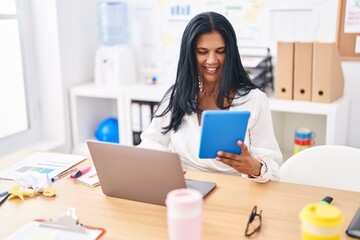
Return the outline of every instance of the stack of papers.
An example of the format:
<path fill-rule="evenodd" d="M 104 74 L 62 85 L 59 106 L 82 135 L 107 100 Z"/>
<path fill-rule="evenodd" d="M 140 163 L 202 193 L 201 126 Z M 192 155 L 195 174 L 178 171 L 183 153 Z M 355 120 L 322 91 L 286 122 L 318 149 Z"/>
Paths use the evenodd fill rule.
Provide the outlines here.
<path fill-rule="evenodd" d="M 46 152 L 36 152 L 1 171 L 0 172 L 0 178 L 3 179 L 15 180 L 17 178 L 22 177 L 32 172 L 36 172 L 42 174 L 48 174 L 50 179 L 56 176 L 87 158 L 81 155 L 65 154 Z"/>

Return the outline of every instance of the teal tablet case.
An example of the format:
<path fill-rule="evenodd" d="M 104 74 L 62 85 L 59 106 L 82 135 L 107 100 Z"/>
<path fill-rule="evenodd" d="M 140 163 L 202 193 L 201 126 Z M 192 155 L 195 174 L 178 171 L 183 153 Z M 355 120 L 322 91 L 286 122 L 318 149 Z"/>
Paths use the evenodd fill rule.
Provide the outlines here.
<path fill-rule="evenodd" d="M 214 110 L 205 110 L 202 115 L 202 122 L 200 143 L 199 154 L 199 158 L 214 158 L 217 156 L 217 152 L 220 151 L 230 152 L 240 154 L 242 149 L 236 144 L 238 140 L 244 141 L 248 123 L 248 120 L 250 116 L 250 111 L 236 111 Z"/>

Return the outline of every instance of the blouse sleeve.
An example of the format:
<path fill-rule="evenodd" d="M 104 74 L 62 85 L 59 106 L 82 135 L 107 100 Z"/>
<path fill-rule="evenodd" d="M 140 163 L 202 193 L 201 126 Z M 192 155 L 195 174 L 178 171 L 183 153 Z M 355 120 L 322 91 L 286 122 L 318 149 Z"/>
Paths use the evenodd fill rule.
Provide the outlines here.
<path fill-rule="evenodd" d="M 252 114 L 254 114 L 254 121 L 249 131 L 249 144 L 250 150 L 253 156 L 257 156 L 258 160 L 259 158 L 263 164 L 265 163 L 267 167 L 267 172 L 262 176 L 250 179 L 259 182 L 266 182 L 270 180 L 275 181 L 279 181 L 279 167 L 281 166 L 283 159 L 279 146 L 275 137 L 273 129 L 272 118 L 270 108 L 267 96 L 262 92 L 260 92 L 255 104 Z"/>
<path fill-rule="evenodd" d="M 141 135 L 141 142 L 138 146 L 138 147 L 147 148 L 164 151 L 169 151 L 170 131 L 165 134 L 163 134 L 164 130 L 163 127 L 169 126 L 171 114 L 169 111 L 167 114 L 161 117 L 154 117 L 151 122 L 149 126 Z M 162 104 L 161 104 L 159 108 L 159 113 L 162 113 L 165 108 L 164 106 L 168 103 L 166 102 Z"/>

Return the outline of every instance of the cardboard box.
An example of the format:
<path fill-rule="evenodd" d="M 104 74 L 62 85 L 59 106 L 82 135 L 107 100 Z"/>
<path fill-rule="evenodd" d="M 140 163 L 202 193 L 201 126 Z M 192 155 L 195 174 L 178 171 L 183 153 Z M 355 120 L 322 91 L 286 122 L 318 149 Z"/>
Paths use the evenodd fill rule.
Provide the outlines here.
<path fill-rule="evenodd" d="M 332 102 L 338 99 L 343 96 L 344 88 L 344 80 L 342 68 L 340 59 L 338 51 L 335 43 L 314 43 L 313 50 L 313 70 L 312 93 L 312 102 L 328 103 Z"/>
<path fill-rule="evenodd" d="M 275 83 L 275 97 L 280 99 L 284 99 L 293 100 L 293 81 L 294 59 L 294 42 L 278 42 L 277 47 L 277 53 Z"/>
<path fill-rule="evenodd" d="M 311 101 L 312 97 L 312 69 L 313 61 L 312 63 L 313 55 L 313 43 L 305 43 L 295 42 L 294 59 L 294 95 L 293 99 L 296 100 L 307 101 Z"/>

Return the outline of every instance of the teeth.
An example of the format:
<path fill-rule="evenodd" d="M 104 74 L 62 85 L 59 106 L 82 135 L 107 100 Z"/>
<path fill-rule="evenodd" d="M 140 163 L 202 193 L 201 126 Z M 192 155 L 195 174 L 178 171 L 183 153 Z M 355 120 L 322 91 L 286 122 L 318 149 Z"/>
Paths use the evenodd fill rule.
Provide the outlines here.
<path fill-rule="evenodd" d="M 206 68 L 209 72 L 213 72 L 216 71 L 217 68 L 215 67 L 211 68 Z"/>

